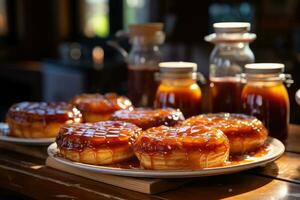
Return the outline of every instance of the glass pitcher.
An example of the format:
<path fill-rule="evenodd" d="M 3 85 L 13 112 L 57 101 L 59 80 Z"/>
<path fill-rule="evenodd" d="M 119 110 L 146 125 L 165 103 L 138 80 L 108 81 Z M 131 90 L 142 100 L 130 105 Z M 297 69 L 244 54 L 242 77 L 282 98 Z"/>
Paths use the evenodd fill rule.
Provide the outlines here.
<path fill-rule="evenodd" d="M 163 56 L 160 47 L 164 41 L 165 36 L 162 30 L 163 25 L 160 23 L 149 23 L 147 24 L 138 24 L 129 26 L 130 41 L 132 45 L 131 51 L 129 52 L 128 61 L 128 95 L 131 100 L 135 106 L 149 107 L 153 106 L 154 99 L 158 84 L 155 80 L 155 74 L 159 69 L 158 65 L 162 60 Z"/>

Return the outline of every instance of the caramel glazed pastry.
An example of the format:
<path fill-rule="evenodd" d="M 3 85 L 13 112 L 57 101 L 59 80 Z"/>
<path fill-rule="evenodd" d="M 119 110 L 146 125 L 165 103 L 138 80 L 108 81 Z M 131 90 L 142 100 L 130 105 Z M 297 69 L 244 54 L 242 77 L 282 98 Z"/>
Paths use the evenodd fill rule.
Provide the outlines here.
<path fill-rule="evenodd" d="M 126 97 L 122 96 L 118 96 L 117 94 L 113 93 L 108 93 L 104 95 L 98 94 L 82 94 L 78 96 L 75 96 L 71 101 L 71 103 L 79 109 L 83 115 L 83 118 L 84 122 L 95 122 L 108 120 L 110 119 L 113 112 L 122 109 L 132 109 L 132 104 L 130 100 Z"/>
<path fill-rule="evenodd" d="M 229 154 L 229 140 L 221 130 L 201 125 L 196 125 L 194 126 L 184 126 L 170 127 L 164 126 L 154 127 L 144 131 L 133 140 L 130 141 L 132 147 L 143 168 L 157 170 L 169 170 L 192 169 L 198 169 L 221 166 L 227 161 Z"/>
<path fill-rule="evenodd" d="M 10 129 L 10 136 L 29 138 L 45 138 L 56 137 L 59 130 L 62 125 L 70 123 L 76 123 L 81 122 L 81 112 L 71 105 L 63 102 L 50 103 L 42 102 L 22 102 L 13 105 L 9 110 L 7 114 L 6 120 Z"/>
<path fill-rule="evenodd" d="M 98 165 L 102 165 L 115 163 L 123 161 L 132 158 L 134 154 L 128 142 L 129 138 L 135 135 L 140 135 L 141 129 L 135 125 L 130 123 L 118 121 L 103 121 L 101 122 L 93 123 L 71 124 L 66 125 L 61 128 L 57 137 L 56 142 L 61 155 L 66 158 L 75 161 L 83 163 Z"/>
<path fill-rule="evenodd" d="M 264 126 L 261 121 L 254 117 L 241 114 L 217 113 L 215 114 L 205 114 L 197 116 L 192 117 L 184 121 L 183 124 L 188 125 L 203 124 L 203 125 L 215 128 L 222 130 L 229 140 L 230 144 L 230 154 L 242 154 L 253 151 L 260 147 L 264 144 L 266 140 L 268 135 L 268 131 Z"/>
<path fill-rule="evenodd" d="M 112 117 L 112 120 L 116 120 L 129 122 L 132 123 L 145 130 L 152 127 L 161 126 L 159 125 L 174 126 L 180 124 L 184 119 L 184 117 L 182 113 L 179 109 L 165 108 L 167 109 L 154 109 L 136 108 L 138 109 L 128 110 L 120 110 L 115 112 Z"/>

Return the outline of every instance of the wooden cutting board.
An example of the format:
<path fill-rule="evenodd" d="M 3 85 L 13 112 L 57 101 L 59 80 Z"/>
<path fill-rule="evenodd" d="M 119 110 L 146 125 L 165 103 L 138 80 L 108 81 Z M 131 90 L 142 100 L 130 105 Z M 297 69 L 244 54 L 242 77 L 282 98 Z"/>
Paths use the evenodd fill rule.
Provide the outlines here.
<path fill-rule="evenodd" d="M 46 159 L 48 157 L 47 152 L 47 146 L 31 146 L 19 144 L 17 144 L 10 142 L 0 141 L 0 148 L 16 152 L 42 159 Z"/>
<path fill-rule="evenodd" d="M 62 164 L 51 157 L 48 157 L 46 161 L 46 166 L 50 167 L 72 174 L 84 177 L 90 179 L 108 184 L 139 192 L 149 194 L 153 194 L 162 192 L 173 189 L 182 185 L 191 180 L 192 179 L 157 179 L 141 178 L 137 178 L 121 176 L 117 176 L 98 173 L 80 169 Z"/>

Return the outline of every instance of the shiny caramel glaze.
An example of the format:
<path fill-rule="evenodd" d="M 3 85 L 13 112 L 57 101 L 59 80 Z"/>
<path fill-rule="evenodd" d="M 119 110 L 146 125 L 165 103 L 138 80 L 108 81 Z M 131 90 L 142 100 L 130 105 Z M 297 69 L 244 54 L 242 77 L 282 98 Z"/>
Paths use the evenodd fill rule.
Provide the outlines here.
<path fill-rule="evenodd" d="M 118 121 L 102 121 L 104 122 L 90 123 L 72 124 L 64 125 L 60 130 L 56 140 L 59 149 L 65 149 L 77 151 L 82 151 L 87 148 L 97 150 L 100 148 L 111 148 L 123 146 L 129 146 L 128 143 L 129 138 L 134 135 L 138 135 L 140 132 L 142 130 L 135 125 L 130 123 Z"/>
<path fill-rule="evenodd" d="M 216 128 L 222 130 L 227 136 L 228 137 L 234 136 L 247 137 L 258 137 L 262 135 L 267 135 L 267 130 L 264 126 L 261 121 L 254 117 L 242 114 L 219 113 L 215 113 L 217 114 L 205 114 L 197 116 L 192 117 L 184 121 L 183 124 L 188 125 L 193 125 L 200 124 Z"/>
<path fill-rule="evenodd" d="M 242 164 L 254 162 L 256 159 L 267 155 L 270 150 L 268 147 L 268 145 L 264 145 L 254 151 L 250 152 L 246 153 L 248 154 L 238 155 L 233 155 L 229 156 L 228 160 L 226 161 L 224 165 L 227 166 L 234 166 Z M 142 167 L 140 164 L 139 160 L 135 158 L 129 160 L 128 161 L 116 163 L 108 166 L 122 169 L 142 169 Z"/>
<path fill-rule="evenodd" d="M 251 151 L 260 146 L 264 144 L 264 142 L 267 138 L 268 132 L 264 126 L 261 121 L 254 117 L 246 115 L 240 114 L 218 113 L 214 114 L 205 114 L 197 116 L 192 117 L 184 121 L 183 124 L 188 125 L 199 125 L 199 124 L 219 129 L 223 131 L 228 138 L 230 142 L 231 146 L 231 153 L 244 153 L 248 151 Z"/>
<path fill-rule="evenodd" d="M 126 97 L 122 96 L 118 96 L 117 94 L 113 93 L 108 93 L 104 95 L 99 94 L 95 93 L 96 94 L 82 94 L 78 96 L 75 96 L 71 101 L 72 104 L 76 106 L 79 110 L 83 112 L 87 112 L 103 114 L 111 113 L 117 110 L 123 109 L 127 109 L 132 108 L 132 104 L 130 100 Z"/>
<path fill-rule="evenodd" d="M 14 121 L 14 123 L 22 124 L 26 123 L 41 122 L 45 124 L 52 122 L 65 122 L 67 121 L 80 122 L 82 116 L 79 110 L 67 103 L 63 102 L 54 102 L 50 103 L 42 102 L 22 102 L 13 105 L 9 110 L 7 114 L 7 121 Z"/>
<path fill-rule="evenodd" d="M 263 145 L 262 147 L 252 152 L 247 153 L 249 154 L 237 155 L 233 155 L 229 156 L 228 162 L 227 160 L 224 165 L 227 166 L 234 166 L 247 163 L 250 163 L 254 161 L 258 158 L 262 157 L 268 154 L 269 151 L 268 146 L 269 145 Z M 143 169 L 143 168 L 140 164 L 139 160 L 137 158 L 133 158 L 131 159 L 126 161 L 115 163 L 108 165 L 110 167 L 122 169 Z M 62 155 L 57 155 L 60 156 Z"/>
<path fill-rule="evenodd" d="M 112 117 L 113 120 L 117 120 L 124 121 L 132 123 L 145 130 L 149 128 L 158 126 L 162 125 L 171 126 L 177 125 L 179 123 L 184 120 L 184 117 L 180 110 L 176 109 L 169 108 L 165 109 L 152 109 L 136 108 L 138 109 L 130 110 L 120 110 L 115 112 Z"/>
<path fill-rule="evenodd" d="M 226 161 L 226 166 L 230 166 L 239 165 L 241 164 L 254 162 L 256 159 L 267 155 L 269 153 L 270 149 L 269 149 L 267 144 L 265 144 L 255 150 L 247 153 L 246 154 L 238 155 L 230 155 L 230 156 L 227 162 Z"/>
<path fill-rule="evenodd" d="M 194 126 L 186 126 L 170 127 L 164 126 L 154 127 L 144 131 L 133 140 L 130 141 L 135 152 L 144 153 L 150 155 L 167 155 L 178 150 L 182 151 L 187 153 L 196 151 L 199 152 L 208 152 L 217 150 L 220 147 L 225 147 L 229 150 L 229 145 L 228 140 L 221 130 L 216 129 L 200 125 Z"/>

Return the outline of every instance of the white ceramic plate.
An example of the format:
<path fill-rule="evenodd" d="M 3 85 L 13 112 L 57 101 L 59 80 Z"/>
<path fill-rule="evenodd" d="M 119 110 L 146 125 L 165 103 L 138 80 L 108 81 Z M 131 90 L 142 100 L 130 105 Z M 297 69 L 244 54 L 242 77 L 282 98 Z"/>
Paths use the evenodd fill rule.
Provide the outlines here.
<path fill-rule="evenodd" d="M 54 142 L 55 140 L 55 138 L 23 138 L 13 137 L 8 135 L 9 131 L 9 128 L 7 124 L 5 123 L 0 123 L 0 141 L 10 142 L 13 143 L 36 146 L 46 146 Z"/>
<path fill-rule="evenodd" d="M 57 155 L 59 151 L 55 142 L 48 147 L 48 155 L 52 157 L 57 161 L 66 165 L 84 170 L 92 171 L 94 172 L 115 175 L 135 177 L 160 178 L 179 178 L 198 177 L 218 175 L 225 174 L 233 173 L 249 169 L 260 166 L 264 166 L 280 157 L 284 152 L 285 148 L 283 144 L 278 140 L 274 138 L 269 137 L 267 141 L 268 149 L 268 153 L 260 157 L 248 157 L 248 159 L 252 161 L 246 162 L 235 165 L 231 165 L 213 168 L 209 168 L 198 170 L 170 170 L 166 171 L 160 170 L 131 169 L 124 169 L 115 167 L 101 166 L 86 164 L 75 162 L 62 158 Z"/>

